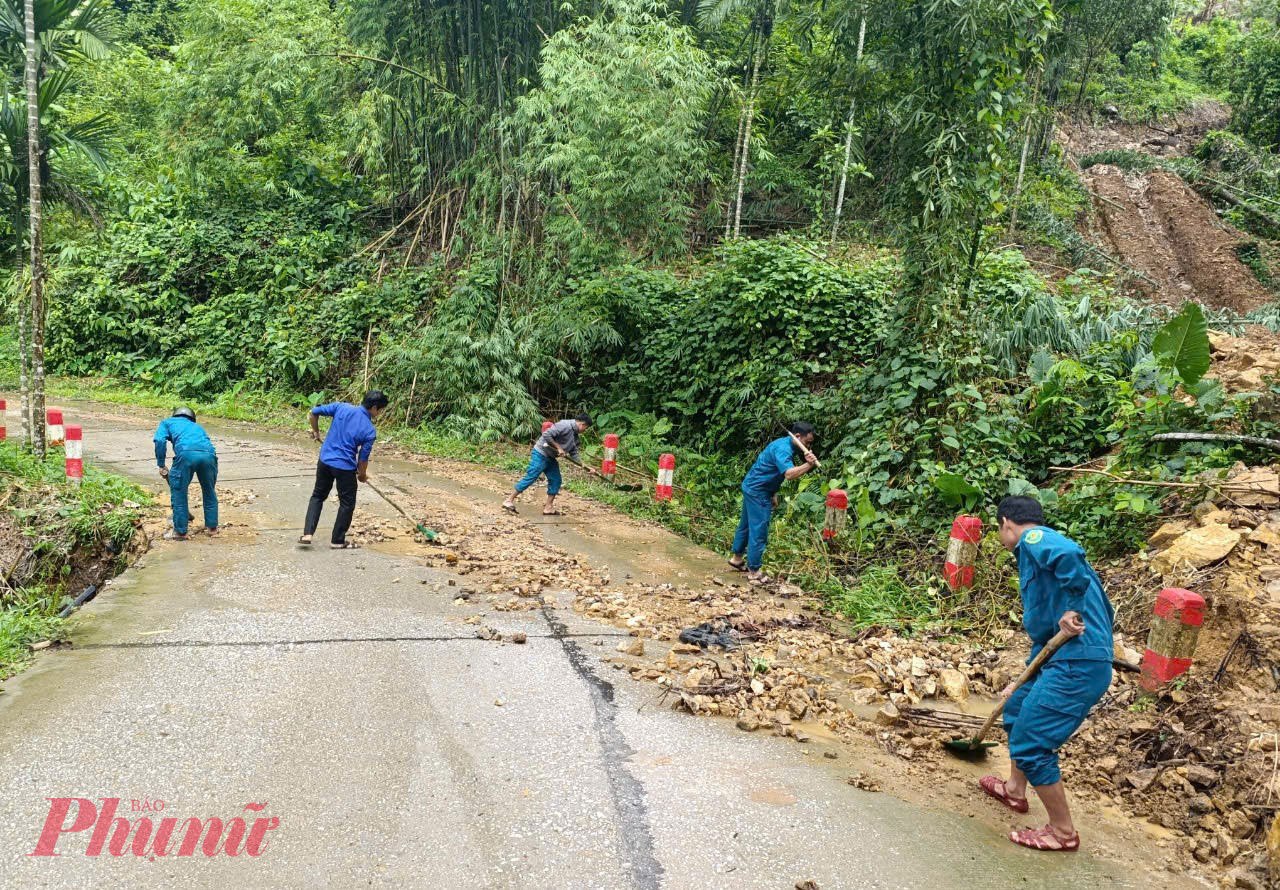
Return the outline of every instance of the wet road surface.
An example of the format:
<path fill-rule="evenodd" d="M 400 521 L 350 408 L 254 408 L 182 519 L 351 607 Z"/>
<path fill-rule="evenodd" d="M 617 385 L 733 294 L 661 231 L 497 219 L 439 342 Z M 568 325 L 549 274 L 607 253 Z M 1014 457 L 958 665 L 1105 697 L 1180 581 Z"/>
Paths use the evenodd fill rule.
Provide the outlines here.
<path fill-rule="evenodd" d="M 328 503 L 316 549 L 295 546 L 311 483 L 314 449 L 238 427 L 209 424 L 220 449 L 222 489 L 253 485 L 253 502 L 224 508 L 224 537 L 158 544 L 78 615 L 72 628 L 73 647 L 50 650 L 0 694 L 0 887 L 357 888 L 727 888 L 787 890 L 808 879 L 821 888 L 980 888 L 1149 887 L 1146 867 L 1124 869 L 1089 856 L 1048 856 L 1022 851 L 978 821 L 855 789 L 792 743 L 736 731 L 728 721 L 693 718 L 654 704 L 655 687 L 626 682 L 602 660 L 626 634 L 573 614 L 571 592 L 550 595 L 543 610 L 490 614 L 485 621 L 499 630 L 527 633 L 527 645 L 480 641 L 462 620 L 447 573 L 377 549 L 333 553 L 323 546 L 336 504 Z M 60 836 L 55 857 L 30 857 L 50 809 L 49 797 L 122 798 L 123 818 L 278 819 L 259 855 L 178 856 L 86 855 L 92 829 Z M 160 489 L 150 457 L 152 422 L 71 404 L 67 421 L 84 423 L 87 458 Z M 642 574 L 644 553 L 609 553 L 607 530 L 558 523 L 545 530 L 554 543 Z M 458 491 L 458 484 L 374 454 L 373 479 Z M 661 545 L 709 567 L 719 559 L 660 531 Z M 392 509 L 362 488 L 361 507 L 390 519 Z M 129 813 L 133 799 L 165 802 L 161 813 Z M 1162 887 L 1188 886 L 1161 874 Z"/>

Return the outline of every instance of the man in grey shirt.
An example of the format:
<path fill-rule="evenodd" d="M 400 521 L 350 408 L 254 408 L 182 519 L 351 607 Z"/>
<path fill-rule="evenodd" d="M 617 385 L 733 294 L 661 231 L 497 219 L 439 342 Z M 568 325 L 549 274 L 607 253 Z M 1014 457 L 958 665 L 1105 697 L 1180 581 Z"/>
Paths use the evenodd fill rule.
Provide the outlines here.
<path fill-rule="evenodd" d="M 592 425 L 592 420 L 588 414 L 580 413 L 575 418 L 562 420 L 554 424 L 541 434 L 533 448 L 528 469 L 523 478 L 517 482 L 512 493 L 503 503 L 503 509 L 516 514 L 515 500 L 541 476 L 545 474 L 547 481 L 547 496 L 542 515 L 561 515 L 555 508 L 555 499 L 562 485 L 562 479 L 558 461 L 559 456 L 567 456 L 572 462 L 594 474 L 593 470 L 585 466 L 579 456 L 579 435 Z"/>

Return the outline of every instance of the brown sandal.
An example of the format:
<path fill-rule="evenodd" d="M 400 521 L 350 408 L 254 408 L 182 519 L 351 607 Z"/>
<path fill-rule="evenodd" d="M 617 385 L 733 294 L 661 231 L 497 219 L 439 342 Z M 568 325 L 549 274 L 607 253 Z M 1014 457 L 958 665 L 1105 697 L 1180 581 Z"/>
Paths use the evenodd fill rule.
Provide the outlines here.
<path fill-rule="evenodd" d="M 1014 843 L 1034 850 L 1052 852 L 1075 852 L 1079 850 L 1080 840 L 1078 832 L 1073 833 L 1069 838 L 1062 838 L 1054 830 L 1050 824 L 1038 829 L 1025 829 L 1014 831 L 1009 834 L 1009 839 Z"/>
<path fill-rule="evenodd" d="M 1026 798 L 1014 798 L 1008 794 L 1005 781 L 996 776 L 986 776 L 979 780 L 979 786 L 989 796 L 997 800 L 1015 812 L 1023 814 L 1029 812 L 1029 804 Z"/>

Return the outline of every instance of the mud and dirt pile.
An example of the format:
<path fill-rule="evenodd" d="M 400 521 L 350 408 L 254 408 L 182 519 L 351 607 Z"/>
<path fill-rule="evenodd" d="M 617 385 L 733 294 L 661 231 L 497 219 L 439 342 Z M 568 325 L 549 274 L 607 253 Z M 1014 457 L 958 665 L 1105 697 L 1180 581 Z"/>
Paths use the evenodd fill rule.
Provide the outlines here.
<path fill-rule="evenodd" d="M 1261 325 L 1250 325 L 1238 337 L 1215 331 L 1209 333 L 1211 348 L 1211 366 L 1207 376 L 1219 379 L 1228 393 L 1252 392 L 1265 394 L 1270 380 L 1280 377 L 1280 335 Z M 1280 415 L 1280 407 L 1264 396 L 1257 404 L 1259 408 Z"/>
<path fill-rule="evenodd" d="M 1084 172 L 1083 179 L 1093 196 L 1095 239 L 1112 255 L 1141 274 L 1150 298 L 1174 306 L 1191 299 L 1210 307 L 1246 313 L 1276 299 L 1241 260 L 1237 251 L 1255 240 L 1218 219 L 1213 207 L 1190 188 L 1179 176 L 1165 170 L 1128 174 L 1113 165 L 1097 165 Z"/>
<path fill-rule="evenodd" d="M 1078 158 L 1094 153 L 1117 149 L 1146 153 L 1165 158 L 1186 156 L 1206 134 L 1213 130 L 1225 129 L 1230 122 L 1231 110 L 1226 104 L 1212 100 L 1199 103 L 1183 112 L 1154 123 L 1133 123 L 1110 117 L 1099 123 L 1090 118 L 1064 116 L 1058 120 L 1055 136 L 1071 157 Z"/>
<path fill-rule="evenodd" d="M 1152 536 L 1147 551 L 1104 573 L 1110 586 L 1179 587 L 1196 591 L 1206 599 L 1206 614 L 1190 672 L 1157 694 L 1145 693 L 1134 674 L 1122 674 L 1083 730 L 1067 746 L 1063 772 L 1073 789 L 1090 788 L 1104 804 L 1115 805 L 1166 828 L 1185 858 L 1225 870 L 1236 887 L 1262 887 L 1280 878 L 1280 749 L 1280 475 L 1275 467 L 1238 465 L 1225 473 L 1213 471 L 1202 478 L 1207 496 L 1190 498 Z M 1149 622 L 1137 611 L 1120 616 L 1117 651 L 1142 649 Z"/>

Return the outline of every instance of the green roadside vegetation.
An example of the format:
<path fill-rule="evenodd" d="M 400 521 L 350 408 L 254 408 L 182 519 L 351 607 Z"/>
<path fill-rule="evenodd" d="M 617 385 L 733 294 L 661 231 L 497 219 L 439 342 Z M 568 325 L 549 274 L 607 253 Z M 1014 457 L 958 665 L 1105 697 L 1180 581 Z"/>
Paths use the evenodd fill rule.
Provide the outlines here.
<path fill-rule="evenodd" d="M 152 0 L 115 4 L 103 52 L 65 56 L 62 99 L 50 111 L 48 361 L 63 393 L 294 427 L 306 406 L 380 387 L 394 399 L 384 439 L 426 453 L 516 468 L 543 419 L 586 409 L 623 441 L 620 461 L 652 475 L 660 453 L 675 453 L 681 496 L 670 507 L 582 480 L 574 488 L 722 549 L 738 519 L 738 483 L 757 451 L 793 419 L 815 423 L 825 470 L 789 488 L 767 566 L 797 578 L 853 624 L 980 631 L 1007 623 L 1016 603 L 1006 558 L 991 558 L 972 593 L 951 596 L 937 577 L 947 530 L 957 511 L 989 513 L 1005 493 L 1034 493 L 1098 561 L 1132 555 L 1172 500 L 1156 485 L 1267 456 L 1236 444 L 1153 444 L 1156 432 L 1194 430 L 1277 436 L 1276 389 L 1232 395 L 1203 379 L 1205 318 L 1135 296 L 1129 274 L 1082 235 L 1090 194 L 1054 134 L 1057 121 L 1145 126 L 1227 105 L 1189 157 L 1166 161 L 1127 151 L 1085 159 L 1139 170 L 1158 163 L 1182 176 L 1257 243 L 1240 256 L 1266 287 L 1277 287 L 1280 192 L 1280 29 L 1274 0 L 1251 0 L 1217 16 L 1174 0 L 974 0 L 964 3 L 587 2 L 519 10 L 472 0 L 462 16 L 419 1 Z M 835 486 L 850 492 L 850 527 L 830 550 L 817 545 L 825 492 Z M 12 380 L 24 288 L 1 309 L 0 374 Z M 0 219 L 13 262 L 23 248 L 21 191 Z M 1280 329 L 1274 303 L 1243 319 L 1213 312 L 1211 326 L 1237 332 L 1249 321 Z M 1066 477 L 1055 469 L 1092 461 L 1119 477 Z"/>
<path fill-rule="evenodd" d="M 87 466 L 82 484 L 76 486 L 65 483 L 65 467 L 60 454 L 42 463 L 13 441 L 0 442 L 0 681 L 18 671 L 30 659 L 32 643 L 60 638 L 64 621 L 58 615 L 88 583 L 96 583 L 123 567 L 130 541 L 134 538 L 144 505 L 151 500 L 141 489 L 119 477 Z"/>

